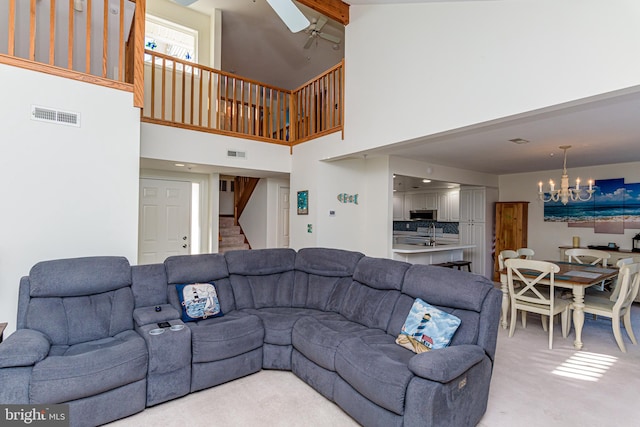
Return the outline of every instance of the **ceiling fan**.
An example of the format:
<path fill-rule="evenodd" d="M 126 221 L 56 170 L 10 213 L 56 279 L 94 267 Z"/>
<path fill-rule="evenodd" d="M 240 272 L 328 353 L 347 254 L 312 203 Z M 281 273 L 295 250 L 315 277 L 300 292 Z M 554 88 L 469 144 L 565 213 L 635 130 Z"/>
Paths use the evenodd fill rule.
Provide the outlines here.
<path fill-rule="evenodd" d="M 310 21 L 305 16 L 295 5 L 292 0 L 266 0 L 280 18 L 287 26 L 291 32 L 296 33 L 306 28 L 310 25 Z"/>
<path fill-rule="evenodd" d="M 326 17 L 321 16 L 317 19 L 313 18 L 310 25 L 305 29 L 305 33 L 310 34 L 304 46 L 304 49 L 308 49 L 317 38 L 321 38 L 331 42 L 338 45 L 341 41 L 341 38 L 328 34 L 321 31 L 324 26 L 328 21 Z"/>

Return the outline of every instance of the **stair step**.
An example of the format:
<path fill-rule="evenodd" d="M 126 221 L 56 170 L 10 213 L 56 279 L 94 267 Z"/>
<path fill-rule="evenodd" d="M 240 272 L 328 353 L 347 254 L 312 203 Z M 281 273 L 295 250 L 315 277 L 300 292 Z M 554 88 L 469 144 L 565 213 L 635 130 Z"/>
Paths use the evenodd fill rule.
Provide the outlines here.
<path fill-rule="evenodd" d="M 234 218 L 232 217 L 219 217 L 219 227 L 222 228 L 230 227 L 235 226 Z"/>
<path fill-rule="evenodd" d="M 232 226 L 228 227 L 220 227 L 219 230 L 220 236 L 225 237 L 225 236 L 229 236 L 240 235 L 241 230 L 241 226 Z"/>
<path fill-rule="evenodd" d="M 229 251 L 238 250 L 246 250 L 250 249 L 248 244 L 243 244 L 241 245 L 224 245 L 226 246 L 221 245 L 219 246 L 218 253 L 224 253 Z"/>
<path fill-rule="evenodd" d="M 220 244 L 225 245 L 240 245 L 245 243 L 245 236 L 242 234 L 236 234 L 238 235 L 228 236 L 221 236 L 222 238 L 220 242 Z"/>

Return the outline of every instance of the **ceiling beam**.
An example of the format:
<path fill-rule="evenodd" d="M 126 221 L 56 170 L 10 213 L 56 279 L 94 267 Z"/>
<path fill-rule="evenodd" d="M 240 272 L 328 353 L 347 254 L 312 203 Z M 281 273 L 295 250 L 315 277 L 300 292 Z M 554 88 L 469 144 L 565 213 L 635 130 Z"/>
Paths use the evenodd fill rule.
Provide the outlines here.
<path fill-rule="evenodd" d="M 300 3 L 346 26 L 349 22 L 349 5 L 340 0 L 296 0 Z"/>

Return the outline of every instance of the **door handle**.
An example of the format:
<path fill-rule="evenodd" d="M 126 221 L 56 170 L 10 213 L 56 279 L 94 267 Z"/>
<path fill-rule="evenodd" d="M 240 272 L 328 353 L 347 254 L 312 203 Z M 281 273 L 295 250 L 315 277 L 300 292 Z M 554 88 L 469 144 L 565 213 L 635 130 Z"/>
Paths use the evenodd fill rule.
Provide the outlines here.
<path fill-rule="evenodd" d="M 183 238 L 182 239 L 186 241 L 187 240 L 187 236 L 183 236 Z"/>
<path fill-rule="evenodd" d="M 182 247 L 183 248 L 187 248 L 187 244 L 183 244 Z"/>

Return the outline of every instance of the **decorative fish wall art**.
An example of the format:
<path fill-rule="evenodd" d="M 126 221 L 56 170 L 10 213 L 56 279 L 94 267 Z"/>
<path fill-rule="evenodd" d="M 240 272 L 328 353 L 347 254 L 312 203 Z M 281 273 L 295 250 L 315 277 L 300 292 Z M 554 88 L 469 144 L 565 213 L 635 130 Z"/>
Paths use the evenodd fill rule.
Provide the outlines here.
<path fill-rule="evenodd" d="M 358 203 L 358 194 L 353 195 L 349 195 L 346 193 L 339 193 L 337 197 L 338 201 L 342 203 L 353 203 L 357 205 Z"/>

